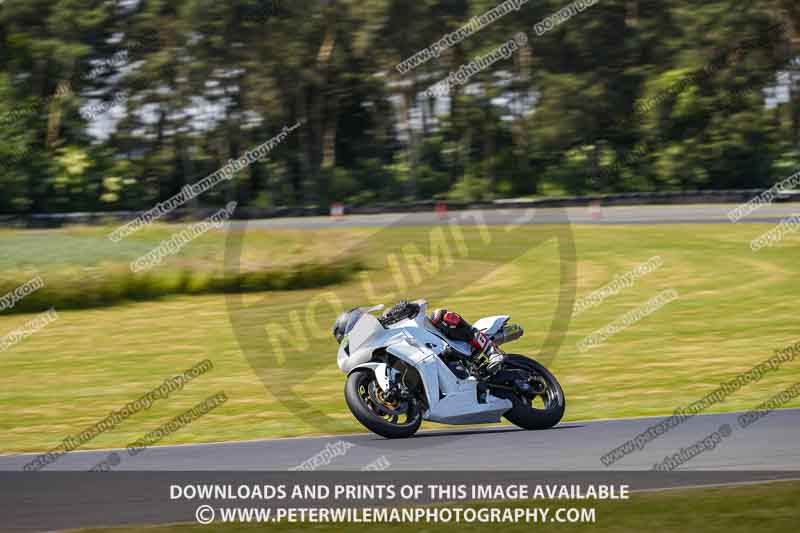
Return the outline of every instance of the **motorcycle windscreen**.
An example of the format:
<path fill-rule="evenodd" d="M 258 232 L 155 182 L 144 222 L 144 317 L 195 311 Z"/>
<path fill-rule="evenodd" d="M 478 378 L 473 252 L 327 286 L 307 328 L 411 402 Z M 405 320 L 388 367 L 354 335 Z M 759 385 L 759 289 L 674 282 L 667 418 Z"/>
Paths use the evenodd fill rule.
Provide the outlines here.
<path fill-rule="evenodd" d="M 349 344 L 351 353 L 357 350 L 374 336 L 385 330 L 378 320 L 372 314 L 364 314 L 355 325 L 349 335 Z"/>

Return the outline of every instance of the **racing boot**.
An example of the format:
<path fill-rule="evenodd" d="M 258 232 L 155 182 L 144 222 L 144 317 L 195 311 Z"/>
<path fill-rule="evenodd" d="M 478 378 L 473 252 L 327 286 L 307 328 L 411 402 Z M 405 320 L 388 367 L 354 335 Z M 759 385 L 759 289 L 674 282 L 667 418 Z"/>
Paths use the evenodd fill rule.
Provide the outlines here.
<path fill-rule="evenodd" d="M 504 353 L 496 344 L 492 343 L 484 354 L 488 361 L 485 367 L 487 374 L 492 375 L 496 373 L 501 368 L 505 358 Z"/>
<path fill-rule="evenodd" d="M 477 351 L 474 355 L 478 364 L 478 368 L 485 374 L 490 376 L 496 373 L 501 367 L 504 360 L 504 353 L 489 337 L 479 330 L 474 330 L 473 337 L 470 341 L 470 345 Z"/>

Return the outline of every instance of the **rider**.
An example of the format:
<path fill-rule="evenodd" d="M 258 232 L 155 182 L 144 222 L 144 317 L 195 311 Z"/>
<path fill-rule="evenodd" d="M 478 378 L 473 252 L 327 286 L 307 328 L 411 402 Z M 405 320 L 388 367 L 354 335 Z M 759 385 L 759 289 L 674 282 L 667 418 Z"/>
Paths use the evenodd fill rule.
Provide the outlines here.
<path fill-rule="evenodd" d="M 492 340 L 485 334 L 471 325 L 458 314 L 444 309 L 437 309 L 429 318 L 434 326 L 449 339 L 466 342 L 473 348 L 471 356 L 478 364 L 479 368 L 485 369 L 488 374 L 494 374 L 500 367 L 504 360 L 504 354 Z M 416 317 L 420 310 L 420 306 L 414 302 L 402 301 L 385 312 L 379 320 L 384 326 L 398 322 L 403 319 Z M 340 343 L 365 311 L 356 308 L 343 313 L 334 324 L 333 333 L 336 339 Z"/>
<path fill-rule="evenodd" d="M 490 375 L 499 369 L 504 360 L 504 354 L 494 342 L 485 334 L 471 325 L 459 314 L 445 309 L 438 309 L 431 314 L 430 319 L 434 326 L 448 338 L 469 343 L 473 350 L 472 357 L 477 359 Z"/>

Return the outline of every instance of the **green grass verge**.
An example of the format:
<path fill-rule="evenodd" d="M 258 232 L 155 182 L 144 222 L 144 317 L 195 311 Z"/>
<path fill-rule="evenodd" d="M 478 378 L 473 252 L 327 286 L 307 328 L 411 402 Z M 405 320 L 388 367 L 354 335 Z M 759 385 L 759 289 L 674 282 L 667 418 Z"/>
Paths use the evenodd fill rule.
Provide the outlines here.
<path fill-rule="evenodd" d="M 800 235 L 789 235 L 776 247 L 752 254 L 747 243 L 771 227 L 767 225 L 668 225 L 660 226 L 576 226 L 577 296 L 584 296 L 657 254 L 663 258 L 663 267 L 570 321 L 562 349 L 550 366 L 563 384 L 568 400 L 566 420 L 667 414 L 710 393 L 719 385 L 771 356 L 773 351 L 798 340 L 797 315 Z M 219 390 L 228 392 L 228 403 L 163 440 L 162 444 L 221 441 L 313 434 L 322 430 L 292 412 L 264 387 L 263 381 L 282 380 L 296 385 L 291 389 L 334 421 L 334 432 L 364 432 L 348 412 L 342 393 L 344 379 L 335 364 L 336 346 L 328 331 L 336 315 L 332 309 L 319 317 L 317 329 L 305 349 L 291 356 L 283 369 L 252 368 L 232 328 L 225 295 L 205 294 L 78 311 L 59 311 L 59 320 L 0 355 L 0 452 L 47 450 L 160 384 L 165 379 L 208 357 L 216 364 L 214 370 L 193 381 L 185 389 L 91 441 L 85 448 L 123 447 Z M 397 252 L 403 243 L 414 241 L 425 251 L 429 234 L 425 228 L 401 228 L 382 231 L 369 247 L 357 247 L 358 256 L 367 258 L 374 300 L 387 304 L 404 296 L 429 298 L 431 305 L 459 310 L 469 319 L 508 312 L 527 329 L 524 337 L 509 348 L 536 357 L 546 339 L 559 289 L 560 271 L 554 244 L 545 244 L 520 254 L 520 247 L 547 229 L 532 225 L 498 236 L 489 248 L 456 262 L 447 272 L 418 285 L 404 270 L 405 288 L 398 288 L 396 272 L 380 269 L 379 255 Z M 270 265 L 287 265 L 301 261 L 324 263 L 344 247 L 373 232 L 334 230 L 306 232 L 284 231 L 257 232 L 246 239 L 245 259 L 269 257 Z M 248 324 L 258 336 L 268 323 L 286 324 L 289 317 L 317 296 L 334 291 L 343 306 L 366 304 L 362 280 L 358 277 L 329 288 L 245 294 Z M 67 263 L 98 264 L 107 259 L 74 254 L 84 230 L 3 234 L 4 246 L 25 251 L 10 268 L 42 272 L 43 277 Z M 707 412 L 748 410 L 800 380 L 800 360 L 744 388 Z M 666 289 L 675 289 L 681 297 L 584 354 L 575 347 L 580 340 Z M 0 317 L 0 337 L 31 319 L 30 314 Z M 222 236 L 210 236 L 211 256 L 219 258 Z M 478 229 L 463 228 L 469 246 L 482 238 Z M 201 249 L 187 248 L 188 262 L 206 253 Z M 53 253 L 50 246 L 61 247 L 64 256 Z"/>
<path fill-rule="evenodd" d="M 51 307 L 62 310 L 69 309 L 87 309 L 117 305 L 126 302 L 156 300 L 167 296 L 270 291 L 287 291 L 323 287 L 347 281 L 364 268 L 359 260 L 348 259 L 328 264 L 299 264 L 291 267 L 227 274 L 221 271 L 207 272 L 191 268 L 156 270 L 152 272 L 134 273 L 128 268 L 111 266 L 94 273 L 79 270 L 74 272 L 58 271 L 47 276 L 45 286 L 29 295 L 7 310 L 6 314 L 30 313 L 47 310 Z M 32 278 L 0 279 L 0 295 L 9 294 Z"/>
<path fill-rule="evenodd" d="M 692 532 L 715 533 L 748 533 L 766 531 L 773 533 L 788 533 L 796 531 L 800 513 L 797 503 L 800 493 L 800 482 L 782 482 L 766 484 L 702 489 L 673 490 L 658 492 L 632 493 L 630 500 L 591 502 L 559 502 L 513 503 L 510 507 L 546 506 L 552 509 L 560 507 L 596 508 L 596 522 L 589 524 L 529 524 L 525 523 L 495 525 L 470 523 L 452 524 L 269 524 L 269 530 L 277 533 L 310 532 L 323 533 L 345 531 L 352 532 L 373 531 L 377 528 L 388 533 L 406 531 L 411 527 L 420 533 L 446 531 L 469 532 L 500 528 L 509 533 L 536 531 L 544 532 L 583 531 L 614 533 L 637 533 L 645 531 L 656 531 L 660 533 L 681 533 Z M 146 531 L 152 533 L 170 533 L 212 531 L 230 533 L 265 529 L 265 524 L 215 524 L 209 526 L 189 525 L 81 530 L 85 533 L 98 533 L 105 530 L 120 533 Z M 501 506 L 496 503 L 485 506 Z"/>
<path fill-rule="evenodd" d="M 323 261 L 318 250 L 308 253 L 301 237 L 294 239 L 286 250 L 281 239 L 274 239 L 265 231 L 255 232 L 248 250 L 250 254 L 242 268 L 234 273 L 224 270 L 225 232 L 214 230 L 196 239 L 174 256 L 166 258 L 162 264 L 140 273 L 131 272 L 130 263 L 155 248 L 185 227 L 181 225 L 170 226 L 155 225 L 117 243 L 107 240 L 108 229 L 72 227 L 61 230 L 21 232 L 0 231 L 0 249 L 13 250 L 10 255 L 0 258 L 0 296 L 10 293 L 37 275 L 46 283 L 3 314 L 44 311 L 52 306 L 58 309 L 85 309 L 115 305 L 129 301 L 155 300 L 166 296 L 240 292 L 295 290 L 320 287 L 344 282 L 362 269 L 362 262 L 356 257 L 343 257 L 331 262 Z"/>

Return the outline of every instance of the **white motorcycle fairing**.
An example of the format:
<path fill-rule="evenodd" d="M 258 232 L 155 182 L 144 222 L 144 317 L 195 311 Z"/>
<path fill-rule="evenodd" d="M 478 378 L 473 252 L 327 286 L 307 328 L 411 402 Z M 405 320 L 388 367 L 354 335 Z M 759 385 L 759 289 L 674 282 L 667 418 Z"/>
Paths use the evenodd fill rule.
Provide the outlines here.
<path fill-rule="evenodd" d="M 473 377 L 459 379 L 439 356 L 448 345 L 466 354 L 472 353 L 468 343 L 449 340 L 440 335 L 426 316 L 426 302 L 417 302 L 422 307 L 415 318 L 402 320 L 386 328 L 371 314 L 365 313 L 341 343 L 337 358 L 340 369 L 349 375 L 357 369 L 367 368 L 374 372 L 378 386 L 386 392 L 397 371 L 383 363 L 372 361 L 375 352 L 382 349 L 417 370 L 425 392 L 428 408 L 423 414 L 423 419 L 452 425 L 465 424 L 496 423 L 513 405 L 510 400 L 499 398 L 485 390 L 479 400 L 478 381 Z M 509 317 L 491 317 L 475 323 L 489 330 L 499 330 Z"/>
<path fill-rule="evenodd" d="M 473 326 L 490 337 L 496 335 L 510 319 L 510 315 L 498 315 L 500 316 L 495 316 L 483 318 L 477 321 Z"/>

